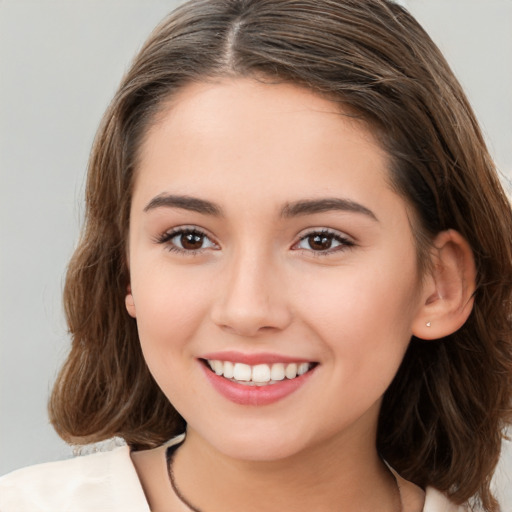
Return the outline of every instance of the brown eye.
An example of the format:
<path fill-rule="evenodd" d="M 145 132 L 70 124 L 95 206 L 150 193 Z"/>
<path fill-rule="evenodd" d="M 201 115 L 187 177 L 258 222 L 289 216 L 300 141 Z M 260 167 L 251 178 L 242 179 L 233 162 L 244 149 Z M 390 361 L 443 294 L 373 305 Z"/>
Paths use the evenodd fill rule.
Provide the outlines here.
<path fill-rule="evenodd" d="M 295 247 L 297 249 L 307 250 L 312 252 L 328 254 L 354 246 L 354 243 L 349 239 L 336 232 L 335 233 L 328 231 L 318 231 L 307 234 L 299 240 Z"/>
<path fill-rule="evenodd" d="M 165 233 L 157 239 L 158 243 L 165 245 L 169 250 L 184 253 L 193 253 L 208 249 L 219 249 L 219 246 L 214 242 L 203 232 L 196 229 L 176 229 L 172 231 Z"/>
<path fill-rule="evenodd" d="M 180 243 L 179 244 L 183 249 L 188 250 L 196 250 L 202 248 L 203 243 L 205 236 L 202 234 L 194 232 L 189 233 L 184 233 L 175 238 L 179 238 Z"/>
<path fill-rule="evenodd" d="M 322 251 L 330 249 L 332 245 L 333 239 L 333 235 L 325 234 L 314 234 L 308 236 L 307 239 L 308 244 L 311 249 L 317 251 Z"/>

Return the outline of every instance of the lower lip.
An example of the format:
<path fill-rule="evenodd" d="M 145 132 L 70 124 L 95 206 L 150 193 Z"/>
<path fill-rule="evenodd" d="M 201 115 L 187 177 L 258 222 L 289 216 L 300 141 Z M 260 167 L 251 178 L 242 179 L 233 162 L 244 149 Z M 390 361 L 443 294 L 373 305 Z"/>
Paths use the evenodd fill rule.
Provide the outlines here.
<path fill-rule="evenodd" d="M 268 405 L 276 402 L 288 396 L 305 384 L 317 367 L 310 370 L 304 374 L 293 379 L 285 379 L 275 383 L 262 386 L 252 386 L 240 384 L 227 379 L 214 373 L 202 363 L 201 365 L 206 376 L 216 391 L 229 400 L 237 404 L 257 406 Z"/>

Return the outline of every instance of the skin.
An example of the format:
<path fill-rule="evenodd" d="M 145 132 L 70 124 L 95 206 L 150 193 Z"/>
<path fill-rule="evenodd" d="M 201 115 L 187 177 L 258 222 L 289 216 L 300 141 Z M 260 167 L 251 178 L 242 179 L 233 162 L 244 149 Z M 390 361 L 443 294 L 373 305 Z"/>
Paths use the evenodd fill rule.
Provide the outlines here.
<path fill-rule="evenodd" d="M 128 312 L 136 318 L 144 357 L 157 383 L 188 424 L 186 441 L 176 452 L 174 470 L 181 492 L 203 511 L 341 510 L 398 511 L 396 484 L 374 449 L 381 398 L 396 372 L 412 335 L 439 336 L 436 327 L 424 328 L 428 314 L 447 310 L 439 291 L 441 279 L 424 280 L 419 274 L 408 205 L 389 185 L 387 156 L 364 126 L 343 113 L 332 102 L 291 84 L 268 85 L 246 78 L 189 85 L 173 97 L 146 136 L 141 150 L 131 209 L 128 255 L 131 281 L 126 300 Z M 246 353 L 275 353 L 319 363 L 305 385 L 272 405 L 256 406 L 233 404 L 209 384 L 200 359 L 209 352 L 228 350 Z M 171 494 L 163 462 L 163 449 L 132 456 L 153 510 L 184 508 Z M 290 215 L 289 204 L 329 198 L 344 199 L 344 208 Z M 198 212 L 160 200 L 168 195 L 192 197 L 213 203 L 218 212 Z M 439 254 L 461 262 L 461 241 L 452 233 L 439 240 Z M 179 229 L 193 228 L 203 234 L 197 250 L 176 249 L 182 240 Z M 311 233 L 326 232 L 332 246 L 324 251 L 311 246 Z M 406 510 L 421 510 L 422 494 L 415 490 Z"/>

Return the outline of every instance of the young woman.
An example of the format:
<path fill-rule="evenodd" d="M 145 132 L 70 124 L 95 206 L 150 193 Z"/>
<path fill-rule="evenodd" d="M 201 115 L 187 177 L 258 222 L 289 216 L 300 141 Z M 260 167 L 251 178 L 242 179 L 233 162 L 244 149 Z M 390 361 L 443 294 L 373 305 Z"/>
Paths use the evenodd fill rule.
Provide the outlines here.
<path fill-rule="evenodd" d="M 91 157 L 86 195 L 87 214 L 81 242 L 69 266 L 64 301 L 74 344 L 50 400 L 50 416 L 58 433 L 70 443 L 89 443 L 120 435 L 128 445 L 114 451 L 20 470 L 0 480 L 0 510 L 272 511 L 438 512 L 470 509 L 499 510 L 488 486 L 499 456 L 503 429 L 510 421 L 512 362 L 512 214 L 466 97 L 438 49 L 406 10 L 386 0 L 193 0 L 177 10 L 155 30 L 129 70 L 104 118 Z"/>

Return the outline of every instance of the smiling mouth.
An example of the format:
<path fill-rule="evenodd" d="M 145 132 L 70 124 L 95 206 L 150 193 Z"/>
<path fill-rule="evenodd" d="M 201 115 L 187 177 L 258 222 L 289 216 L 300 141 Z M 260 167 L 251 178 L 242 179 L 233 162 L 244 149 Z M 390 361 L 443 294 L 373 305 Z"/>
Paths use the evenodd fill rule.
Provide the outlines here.
<path fill-rule="evenodd" d="M 236 383 L 248 386 L 263 386 L 276 384 L 285 380 L 292 380 L 305 374 L 313 369 L 318 364 L 314 362 L 281 363 L 249 365 L 242 363 L 234 363 L 230 361 L 212 360 L 208 359 L 203 361 L 208 368 L 217 375 Z"/>

